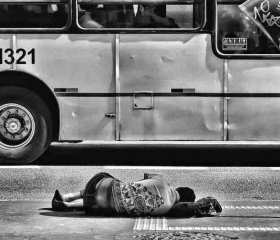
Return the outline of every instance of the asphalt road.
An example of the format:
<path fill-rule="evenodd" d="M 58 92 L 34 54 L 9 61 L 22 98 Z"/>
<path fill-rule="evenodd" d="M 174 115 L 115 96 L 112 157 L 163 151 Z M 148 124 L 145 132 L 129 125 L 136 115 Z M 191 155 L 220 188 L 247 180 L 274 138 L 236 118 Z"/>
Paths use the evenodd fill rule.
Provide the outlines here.
<path fill-rule="evenodd" d="M 117 178 L 126 182 L 131 182 L 137 180 L 142 179 L 145 172 L 159 173 L 163 174 L 172 185 L 176 187 L 181 186 L 187 186 L 194 189 L 198 198 L 204 197 L 210 195 L 222 200 L 280 200 L 279 184 L 280 180 L 280 168 L 270 167 L 188 167 L 176 168 L 178 167 L 126 166 L 38 166 L 34 165 L 30 166 L 5 166 L 0 169 L 1 180 L 0 183 L 0 199 L 7 200 L 11 199 L 24 200 L 51 200 L 53 194 L 56 188 L 64 192 L 71 192 L 83 189 L 88 180 L 95 174 L 104 170 Z"/>

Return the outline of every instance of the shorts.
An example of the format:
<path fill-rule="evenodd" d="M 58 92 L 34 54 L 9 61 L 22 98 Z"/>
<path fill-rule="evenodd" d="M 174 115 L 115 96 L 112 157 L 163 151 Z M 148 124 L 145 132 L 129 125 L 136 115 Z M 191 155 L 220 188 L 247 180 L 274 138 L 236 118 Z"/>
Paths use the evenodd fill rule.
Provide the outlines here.
<path fill-rule="evenodd" d="M 87 213 L 87 210 L 93 209 L 96 204 L 96 185 L 105 178 L 110 178 L 115 179 L 114 177 L 107 173 L 101 172 L 92 177 L 86 185 L 85 189 L 81 192 L 82 194 L 83 199 L 84 203 L 84 206 Z"/>

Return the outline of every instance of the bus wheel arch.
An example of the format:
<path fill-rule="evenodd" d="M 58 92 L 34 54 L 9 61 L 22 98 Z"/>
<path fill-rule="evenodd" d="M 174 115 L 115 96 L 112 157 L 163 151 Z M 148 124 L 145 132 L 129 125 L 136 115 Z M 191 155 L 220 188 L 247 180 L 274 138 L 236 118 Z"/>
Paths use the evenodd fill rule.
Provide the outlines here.
<path fill-rule="evenodd" d="M 0 153 L 0 163 L 9 164 L 22 164 L 34 161 L 45 151 L 50 142 L 58 140 L 59 136 L 59 108 L 57 100 L 51 90 L 39 79 L 23 72 L 13 71 L 0 72 L 0 91 L 2 92 L 1 96 L 1 112 L 3 116 L 2 127 Z M 27 125 L 25 132 L 22 132 L 26 124 L 33 121 L 35 129 L 37 124 L 37 128 L 34 137 L 32 131 L 29 131 Z M 40 143 L 35 143 L 35 141 L 41 141 L 44 146 L 40 146 Z M 37 148 L 42 150 L 36 152 Z M 44 125 L 46 125 L 46 130 L 44 130 Z M 29 138 L 34 138 L 31 142 Z M 18 136 L 23 139 L 20 141 Z M 4 129 L 2 128 L 5 121 Z M 14 101 L 10 99 L 18 99 Z M 34 104 L 35 100 L 38 104 Z M 16 112 L 20 112 L 17 116 Z M 35 118 L 35 123 L 33 118 Z"/>

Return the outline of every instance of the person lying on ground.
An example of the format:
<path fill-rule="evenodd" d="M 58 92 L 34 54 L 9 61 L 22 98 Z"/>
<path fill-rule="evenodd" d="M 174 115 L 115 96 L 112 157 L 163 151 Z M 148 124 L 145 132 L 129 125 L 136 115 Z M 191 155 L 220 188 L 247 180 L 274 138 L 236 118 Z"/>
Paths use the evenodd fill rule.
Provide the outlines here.
<path fill-rule="evenodd" d="M 92 177 L 83 190 L 73 193 L 61 194 L 57 189 L 52 200 L 52 207 L 54 211 L 70 211 L 75 209 L 82 210 L 89 214 L 100 215 L 131 216 L 159 216 L 166 215 L 182 217 L 186 217 L 197 216 L 197 217 L 210 216 L 214 214 L 218 214 L 222 212 L 222 208 L 218 201 L 212 197 L 203 198 L 195 202 L 195 194 L 192 188 L 186 187 L 173 188 L 161 174 L 144 174 L 144 179 L 130 183 L 126 183 L 119 180 L 107 173 L 101 172 Z"/>

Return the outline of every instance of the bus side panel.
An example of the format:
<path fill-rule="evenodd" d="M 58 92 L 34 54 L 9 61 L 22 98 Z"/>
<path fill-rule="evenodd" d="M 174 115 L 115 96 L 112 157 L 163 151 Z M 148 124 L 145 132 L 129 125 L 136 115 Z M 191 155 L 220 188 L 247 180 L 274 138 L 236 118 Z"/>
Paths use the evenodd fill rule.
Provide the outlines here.
<path fill-rule="evenodd" d="M 229 132 L 229 140 L 280 140 L 280 98 L 254 98 L 230 98 L 228 108 Z M 229 65 L 229 92 L 242 93 L 280 93 L 280 83 L 279 79 L 280 73 L 280 64 L 279 60 L 230 60 Z"/>
<path fill-rule="evenodd" d="M 12 35 L 8 34 L 0 34 L 0 45 L 2 55 L 2 59 L 0 59 L 1 63 L 0 66 L 0 71 L 7 70 L 8 70 L 12 69 L 12 65 L 8 65 L 5 61 L 5 60 L 8 61 L 12 60 L 7 56 L 10 54 L 4 52 L 9 49 L 13 49 L 12 44 Z M 0 56 L 1 58 L 1 54 Z M 1 82 L 1 78 L 0 80 Z"/>
<path fill-rule="evenodd" d="M 201 99 L 190 97 L 186 98 L 180 97 L 156 97 L 154 100 L 154 109 L 148 110 L 133 109 L 133 98 L 128 98 L 122 99 L 121 112 L 121 140 L 222 140 L 222 130 L 220 113 L 221 107 L 221 101 L 217 98 L 199 98 Z"/>
<path fill-rule="evenodd" d="M 138 34 L 136 35 L 121 35 L 120 40 L 120 86 L 122 92 L 149 91 L 171 94 L 172 89 L 179 89 L 179 91 L 212 92 L 222 92 L 223 74 L 223 67 L 222 60 L 216 58 L 212 52 L 210 35 L 202 34 L 198 35 L 190 34 L 172 34 L 142 35 Z M 161 97 L 154 96 L 153 109 L 140 109 L 143 107 L 149 107 L 151 100 L 149 96 L 142 100 L 136 96 L 136 98 L 130 97 L 121 98 L 120 112 L 121 116 L 121 140 L 222 140 L 223 136 L 223 104 L 223 100 L 219 98 L 183 97 L 175 97 L 171 96 Z M 134 108 L 135 103 L 140 108 Z"/>
<path fill-rule="evenodd" d="M 17 47 L 27 49 L 34 48 L 36 52 L 35 64 L 31 64 L 30 60 L 26 65 L 18 65 L 17 68 L 28 72 L 43 80 L 49 85 L 52 90 L 55 88 L 69 89 L 68 92 L 99 93 L 115 93 L 115 83 L 113 69 L 114 41 L 113 35 L 100 35 L 78 34 L 69 35 L 51 34 L 23 34 L 17 36 Z M 84 139 L 85 140 L 115 140 L 115 120 L 104 117 L 107 112 L 115 112 L 115 99 L 102 97 L 69 97 L 58 97 L 61 114 L 61 125 L 60 138 L 70 140 Z"/>

